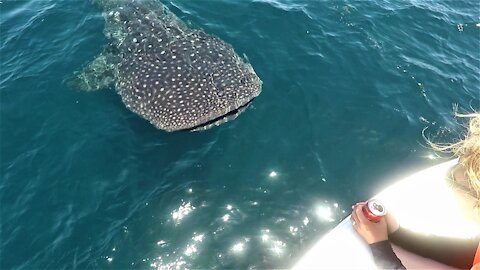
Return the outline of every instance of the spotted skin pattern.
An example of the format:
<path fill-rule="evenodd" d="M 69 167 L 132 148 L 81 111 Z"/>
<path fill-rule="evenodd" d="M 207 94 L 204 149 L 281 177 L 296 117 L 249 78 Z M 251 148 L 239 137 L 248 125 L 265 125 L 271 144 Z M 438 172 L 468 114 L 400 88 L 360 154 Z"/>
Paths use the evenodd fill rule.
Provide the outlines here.
<path fill-rule="evenodd" d="M 110 51 L 115 51 L 118 57 L 114 65 L 115 87 L 126 107 L 149 121 L 156 127 L 167 131 L 186 130 L 200 130 L 214 126 L 235 118 L 251 101 L 260 94 L 262 83 L 249 63 L 237 55 L 231 45 L 201 30 L 189 27 L 157 0 L 97 0 L 95 1 L 103 10 L 106 21 L 105 34 L 109 41 Z"/>

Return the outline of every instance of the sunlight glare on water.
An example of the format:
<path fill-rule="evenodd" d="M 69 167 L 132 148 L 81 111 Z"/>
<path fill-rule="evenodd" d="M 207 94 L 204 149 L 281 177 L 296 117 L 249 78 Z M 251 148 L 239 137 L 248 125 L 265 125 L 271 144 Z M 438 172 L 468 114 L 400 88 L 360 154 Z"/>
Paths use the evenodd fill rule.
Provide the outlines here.
<path fill-rule="evenodd" d="M 259 269 L 288 268 L 320 237 L 350 214 L 350 205 L 372 196 L 398 176 L 445 161 L 445 157 L 431 150 L 423 137 L 445 143 L 461 136 L 462 127 L 453 116 L 454 107 L 462 113 L 480 109 L 480 30 L 477 1 L 370 1 L 216 0 L 196 1 L 166 0 L 162 2 L 191 27 L 198 27 L 232 45 L 238 55 L 245 56 L 263 82 L 262 92 L 237 119 L 205 131 L 165 133 L 130 111 L 113 88 L 87 92 L 68 87 L 69 78 L 102 51 L 107 43 L 103 30 L 105 25 L 100 8 L 89 1 L 4 1 L 0 2 L 0 24 L 3 30 L 0 42 L 0 135 L 1 171 L 0 192 L 1 216 L 0 269 Z"/>

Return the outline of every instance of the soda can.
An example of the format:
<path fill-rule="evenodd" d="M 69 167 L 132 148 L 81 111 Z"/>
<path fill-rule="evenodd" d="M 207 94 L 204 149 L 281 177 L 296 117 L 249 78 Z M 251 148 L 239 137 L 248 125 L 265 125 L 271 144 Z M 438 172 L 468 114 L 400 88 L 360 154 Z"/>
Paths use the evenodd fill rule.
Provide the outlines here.
<path fill-rule="evenodd" d="M 374 199 L 370 199 L 372 200 L 367 201 L 363 207 L 362 206 L 362 210 L 367 219 L 373 222 L 379 222 L 381 218 L 382 217 L 386 215 L 387 213 L 385 206 L 379 201 Z"/>

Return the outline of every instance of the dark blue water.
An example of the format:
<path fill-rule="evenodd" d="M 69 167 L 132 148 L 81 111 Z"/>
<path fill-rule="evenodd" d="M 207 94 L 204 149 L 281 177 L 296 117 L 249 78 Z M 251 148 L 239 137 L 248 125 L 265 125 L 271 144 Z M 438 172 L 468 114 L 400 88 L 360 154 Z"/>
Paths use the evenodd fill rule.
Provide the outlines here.
<path fill-rule="evenodd" d="M 2 0 L 0 4 L 1 102 L 0 269 L 109 269 L 142 268 L 172 269 L 237 268 L 287 268 L 315 241 L 348 214 L 352 203 L 367 198 L 401 176 L 441 161 L 424 143 L 422 132 L 436 140 L 448 141 L 459 136 L 462 129 L 451 113 L 456 106 L 461 111 L 480 110 L 480 4 L 476 1 L 314 1 L 272 0 L 164 1 L 179 17 L 232 44 L 239 54 L 245 54 L 264 83 L 263 92 L 241 116 L 234 121 L 201 133 L 167 133 L 159 130 L 127 109 L 113 89 L 87 93 L 67 87 L 65 80 L 102 50 L 106 40 L 102 33 L 104 21 L 100 11 L 88 1 Z"/>

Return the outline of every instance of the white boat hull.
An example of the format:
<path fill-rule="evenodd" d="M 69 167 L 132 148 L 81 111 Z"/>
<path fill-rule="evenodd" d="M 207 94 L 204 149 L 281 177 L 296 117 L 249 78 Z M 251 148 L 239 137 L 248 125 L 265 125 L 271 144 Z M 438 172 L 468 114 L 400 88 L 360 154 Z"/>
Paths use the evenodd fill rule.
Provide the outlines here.
<path fill-rule="evenodd" d="M 479 226 L 464 216 L 453 192 L 445 179 L 448 170 L 456 164 L 458 160 L 452 160 L 421 171 L 399 181 L 375 196 L 386 205 L 388 211 L 392 213 L 403 227 L 419 232 L 456 237 L 469 237 L 480 234 Z M 376 269 L 369 247 L 358 235 L 351 224 L 350 215 L 331 231 L 324 236 L 294 265 L 293 269 Z M 409 252 L 394 246 L 394 251 L 408 269 L 456 269 Z"/>

